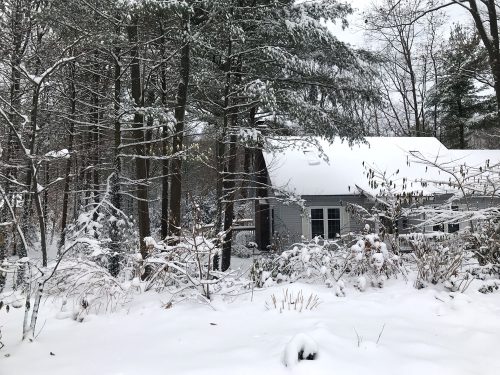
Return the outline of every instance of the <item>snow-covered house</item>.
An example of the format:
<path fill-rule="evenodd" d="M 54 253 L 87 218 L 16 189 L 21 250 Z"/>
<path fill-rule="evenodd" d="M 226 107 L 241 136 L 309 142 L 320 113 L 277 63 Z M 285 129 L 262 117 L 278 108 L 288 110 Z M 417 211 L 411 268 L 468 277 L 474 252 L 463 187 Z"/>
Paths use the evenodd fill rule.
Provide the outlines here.
<path fill-rule="evenodd" d="M 439 204 L 451 196 L 444 185 L 439 186 L 425 181 L 442 181 L 450 178 L 440 171 L 418 161 L 423 158 L 441 163 L 448 167 L 452 163 L 470 165 L 494 164 L 500 162 L 500 150 L 449 150 L 434 137 L 367 137 L 364 143 L 351 145 L 338 139 L 332 142 L 317 138 L 308 140 L 287 138 L 273 141 L 273 152 L 264 152 L 257 156 L 257 166 L 261 171 L 260 186 L 267 184 L 270 188 L 257 194 L 255 214 L 256 241 L 260 249 L 264 249 L 274 241 L 289 244 L 300 240 L 302 236 L 309 239 L 319 235 L 325 238 L 334 238 L 339 234 L 360 230 L 363 224 L 356 220 L 346 209 L 347 202 L 357 204 L 368 209 L 373 206 L 375 198 L 381 194 L 381 186 L 374 184 L 370 171 L 385 172 L 394 192 L 418 198 L 426 204 Z M 404 219 L 396 225 L 403 231 L 412 224 Z M 454 231 L 458 229 L 457 224 L 443 225 L 441 230 Z M 485 199 L 477 198 L 474 204 L 478 206 L 489 204 Z"/>

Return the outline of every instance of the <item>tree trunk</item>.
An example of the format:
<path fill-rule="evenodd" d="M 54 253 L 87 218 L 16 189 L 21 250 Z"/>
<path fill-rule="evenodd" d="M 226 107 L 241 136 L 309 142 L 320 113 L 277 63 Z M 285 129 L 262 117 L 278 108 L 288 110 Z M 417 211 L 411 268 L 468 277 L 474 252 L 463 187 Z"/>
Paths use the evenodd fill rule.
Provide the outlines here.
<path fill-rule="evenodd" d="M 15 38 L 13 42 L 13 50 L 11 62 L 10 108 L 9 119 L 17 129 L 18 117 L 14 111 L 20 112 L 20 86 L 21 74 L 18 68 L 20 61 L 20 50 L 21 48 L 20 41 Z M 4 151 L 3 158 L 7 166 L 10 164 L 12 158 L 14 158 L 17 152 L 16 140 L 12 129 L 9 129 L 7 139 L 7 149 Z M 7 226 L 0 226 L 0 265 L 8 254 L 7 247 L 9 243 L 9 232 Z M 6 167 L 6 171 L 7 177 L 17 180 L 17 168 Z M 3 222 L 8 215 L 7 205 L 5 203 L 0 209 L 0 222 Z M 6 199 L 10 199 L 11 189 L 10 182 L 6 178 L 4 189 Z M 0 292 L 1 292 L 6 276 L 0 272 Z M 12 244 L 15 249 L 15 232 L 12 230 Z M 13 24 L 14 28 L 17 28 L 17 22 L 15 17 Z M 16 29 L 14 36 L 19 34 L 20 30 Z"/>
<path fill-rule="evenodd" d="M 190 52 L 191 47 L 189 38 L 190 24 L 189 12 L 186 9 L 183 14 L 183 26 L 185 37 L 181 50 L 180 65 L 180 80 L 177 91 L 175 114 L 174 112 L 176 122 L 175 127 L 175 133 L 173 137 L 172 152 L 174 156 L 171 162 L 172 175 L 171 179 L 170 224 L 170 233 L 174 236 L 179 237 L 181 233 L 180 227 L 181 225 L 181 202 L 182 180 L 182 156 L 185 115 L 187 102 L 189 78 L 190 78 Z"/>
<path fill-rule="evenodd" d="M 238 98 L 233 98 L 230 102 L 233 106 L 228 112 L 226 108 L 226 113 L 229 113 L 228 134 L 229 132 L 229 147 L 227 169 L 224 175 L 224 197 L 225 201 L 224 218 L 224 238 L 222 246 L 222 252 L 221 271 L 226 271 L 230 266 L 232 243 L 233 230 L 234 212 L 234 201 L 236 194 L 236 188 L 235 177 L 237 174 L 236 168 L 237 150 L 237 136 L 238 108 Z M 241 57 L 239 56 L 239 61 L 235 67 L 234 84 L 238 86 L 241 82 Z"/>
<path fill-rule="evenodd" d="M 244 160 L 243 169 L 242 188 L 241 193 L 242 199 L 246 199 L 250 196 L 249 192 L 251 169 L 252 157 L 253 153 L 251 148 L 245 145 L 244 150 Z M 254 130 L 255 127 L 255 123 L 256 107 L 251 107 L 249 114 L 249 127 Z"/>
<path fill-rule="evenodd" d="M 225 271 L 230 267 L 234 215 L 234 200 L 236 191 L 235 190 L 236 186 L 235 182 L 236 168 L 237 144 L 237 137 L 235 128 L 238 114 L 232 114 L 231 116 L 229 133 L 230 131 L 229 157 L 227 170 L 224 179 L 224 195 L 226 202 L 225 201 L 224 218 L 224 231 L 225 235 L 223 241 L 222 252 L 221 271 Z"/>
<path fill-rule="evenodd" d="M 48 193 L 48 189 L 44 189 L 43 200 L 43 215 L 46 220 L 48 217 L 48 202 L 49 198 Z M 44 164 L 44 185 L 47 186 L 50 182 L 50 164 L 46 161 L 42 164 Z M 45 222 L 45 231 L 47 234 L 47 222 Z"/>
<path fill-rule="evenodd" d="M 130 68 L 132 96 L 136 106 L 133 125 L 134 129 L 133 134 L 136 155 L 135 159 L 137 190 L 138 221 L 139 229 L 140 251 L 144 260 L 148 255 L 144 238 L 150 236 L 150 223 L 148 193 L 148 186 L 147 165 L 145 157 L 144 134 L 142 129 L 144 124 L 144 116 L 140 109 L 144 103 L 139 59 L 138 40 L 138 28 L 137 24 L 138 20 L 138 16 L 133 16 L 130 24 L 127 28 L 128 37 L 131 44 L 130 52 L 131 60 Z"/>
<path fill-rule="evenodd" d="M 217 213 L 215 227 L 216 233 L 218 234 L 222 232 L 224 228 L 223 221 L 225 224 L 224 213 L 225 215 L 224 204 L 224 180 L 226 169 L 226 139 L 228 131 L 229 117 L 230 92 L 231 88 L 231 70 L 232 68 L 231 59 L 229 59 L 224 65 L 226 77 L 224 96 L 224 105 L 223 124 L 221 133 L 218 138 L 216 146 L 217 153 L 216 157 L 217 161 L 217 180 L 216 191 L 217 205 L 216 209 Z M 220 267 L 220 262 L 219 255 L 215 253 L 213 261 L 213 266 L 217 271 Z M 231 57 L 232 51 L 232 42 L 230 38 L 228 41 L 227 55 Z M 222 245 L 223 247 L 227 236 L 222 237 Z"/>
<path fill-rule="evenodd" d="M 112 212 L 116 219 L 111 222 L 110 229 L 110 236 L 111 242 L 110 246 L 112 253 L 110 259 L 109 268 L 110 274 L 116 277 L 119 274 L 121 257 L 120 244 L 120 240 L 118 224 L 119 210 L 121 210 L 120 182 L 121 168 L 120 152 L 121 138 L 121 124 L 120 120 L 121 98 L 121 60 L 120 62 L 121 49 L 117 46 L 114 51 L 115 62 L 114 65 L 114 145 L 113 174 L 110 180 L 110 200 L 113 207 Z M 120 33 L 119 27 L 116 33 Z"/>
<path fill-rule="evenodd" d="M 65 245 L 67 224 L 68 218 L 69 200 L 71 176 L 72 160 L 73 145 L 74 139 L 75 123 L 74 123 L 76 115 L 76 96 L 75 73 L 75 63 L 73 62 L 70 66 L 70 106 L 69 125 L 68 129 L 69 133 L 68 138 L 68 146 L 69 156 L 66 161 L 64 187 L 61 223 L 61 234 L 58 249 L 58 253 L 60 254 Z"/>
<path fill-rule="evenodd" d="M 169 159 L 162 159 L 162 176 L 161 180 L 162 184 L 161 207 L 161 235 L 162 239 L 168 238 L 169 232 Z M 167 108 L 167 91 L 166 62 L 163 62 L 160 67 L 161 71 L 161 101 L 163 108 Z M 168 139 L 169 131 L 167 122 L 162 126 L 162 154 L 164 158 L 169 154 Z M 166 59 L 165 45 L 166 41 L 165 40 L 163 28 L 160 22 L 160 31 L 161 35 L 160 50 L 162 58 Z"/>
<path fill-rule="evenodd" d="M 100 126 L 100 101 L 99 97 L 100 79 L 100 66 L 97 61 L 98 57 L 98 53 L 96 51 L 95 56 L 96 61 L 93 68 L 94 71 L 93 76 L 94 86 L 91 101 L 92 108 L 91 109 L 91 121 L 92 125 L 90 133 L 91 137 L 92 152 L 90 161 L 93 166 L 92 170 L 91 195 L 93 198 L 95 206 L 99 203 L 100 188 L 99 167 L 98 169 L 99 161 Z M 98 217 L 98 213 L 96 210 L 92 220 L 97 221 Z"/>

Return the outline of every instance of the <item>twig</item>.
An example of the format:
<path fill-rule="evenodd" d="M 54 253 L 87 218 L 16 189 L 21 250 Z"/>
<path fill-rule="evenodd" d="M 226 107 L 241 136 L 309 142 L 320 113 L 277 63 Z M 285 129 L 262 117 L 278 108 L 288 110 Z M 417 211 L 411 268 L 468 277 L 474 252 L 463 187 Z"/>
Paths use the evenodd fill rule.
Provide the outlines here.
<path fill-rule="evenodd" d="M 380 340 L 382 335 L 385 328 L 385 322 L 378 336 L 378 337 L 376 342 L 377 346 Z"/>

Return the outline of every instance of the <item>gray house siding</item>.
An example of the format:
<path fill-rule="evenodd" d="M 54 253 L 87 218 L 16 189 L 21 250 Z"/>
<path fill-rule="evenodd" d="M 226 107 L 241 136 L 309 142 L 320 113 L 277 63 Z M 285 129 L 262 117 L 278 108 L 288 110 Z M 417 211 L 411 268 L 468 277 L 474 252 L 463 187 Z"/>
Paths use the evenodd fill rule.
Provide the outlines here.
<path fill-rule="evenodd" d="M 278 200 L 273 200 L 271 204 L 272 220 L 272 234 L 275 242 L 279 241 L 281 245 L 287 245 L 301 241 L 303 236 L 309 239 L 310 225 L 311 225 L 309 216 L 310 208 L 321 207 L 337 207 L 341 208 L 341 233 L 353 232 L 362 230 L 364 224 L 356 221 L 345 210 L 346 203 L 358 204 L 368 209 L 373 205 L 362 195 L 319 195 L 317 196 L 302 196 L 304 203 L 304 209 L 299 205 L 295 203 L 286 204 Z"/>
<path fill-rule="evenodd" d="M 272 219 L 271 217 L 272 225 L 272 234 L 275 241 L 279 240 L 289 244 L 301 241 L 302 231 L 302 222 L 303 212 L 302 207 L 295 203 L 285 204 L 279 201 L 275 201 L 271 207 Z"/>

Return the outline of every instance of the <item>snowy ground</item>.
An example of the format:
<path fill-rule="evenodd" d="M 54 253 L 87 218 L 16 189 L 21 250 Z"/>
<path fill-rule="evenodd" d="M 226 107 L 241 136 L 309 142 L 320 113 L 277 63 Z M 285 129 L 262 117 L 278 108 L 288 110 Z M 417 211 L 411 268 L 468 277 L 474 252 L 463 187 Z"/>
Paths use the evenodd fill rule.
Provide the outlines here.
<path fill-rule="evenodd" d="M 452 294 L 430 288 L 418 291 L 409 284 L 393 280 L 383 289 L 369 289 L 363 293 L 348 288 L 346 298 L 336 298 L 332 289 L 304 284 L 287 285 L 289 291 L 303 290 L 304 294 L 316 293 L 322 302 L 314 311 L 286 311 L 282 313 L 266 310 L 265 303 L 273 293 L 279 297 L 284 287 L 279 286 L 256 292 L 252 300 L 248 293 L 231 302 L 215 296 L 212 307 L 194 302 L 184 302 L 169 309 L 162 308 L 162 302 L 169 298 L 153 293 L 140 294 L 120 312 L 107 315 L 91 316 L 83 323 L 57 318 L 60 305 L 49 300 L 44 304 L 39 327 L 44 327 L 35 342 L 20 344 L 22 309 L 12 309 L 7 315 L 4 308 L 0 313 L 0 323 L 6 348 L 0 351 L 0 375 L 62 375 L 197 374 L 348 374 L 493 375 L 500 374 L 500 299 L 498 294 L 483 295 L 471 289 L 466 295 Z M 319 348 L 319 358 L 315 361 L 302 361 L 292 369 L 284 367 L 281 361 L 285 345 L 298 333 L 306 333 L 315 340 Z M 376 342 L 385 324 L 378 343 Z"/>

